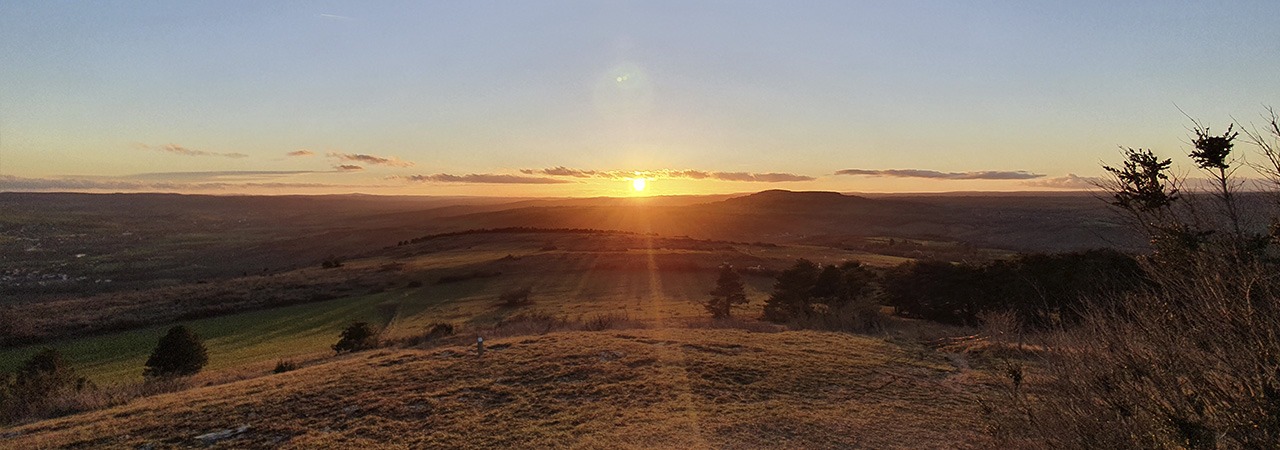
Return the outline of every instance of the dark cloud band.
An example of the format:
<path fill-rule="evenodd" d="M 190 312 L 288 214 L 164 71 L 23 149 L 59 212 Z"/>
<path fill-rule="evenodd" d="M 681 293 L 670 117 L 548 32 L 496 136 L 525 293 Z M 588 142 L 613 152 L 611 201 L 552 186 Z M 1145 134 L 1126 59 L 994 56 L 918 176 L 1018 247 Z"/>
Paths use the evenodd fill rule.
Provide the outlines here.
<path fill-rule="evenodd" d="M 706 179 L 724 181 L 747 182 L 784 182 L 813 181 L 815 177 L 786 173 L 771 173 L 725 172 L 694 170 L 672 169 L 646 170 L 642 171 L 623 171 L 619 170 L 605 171 L 574 169 L 561 166 L 543 169 L 523 169 L 519 172 L 528 175 L 540 175 L 554 177 L 621 179 L 643 178 L 654 179 Z"/>
<path fill-rule="evenodd" d="M 903 178 L 915 178 L 953 180 L 1025 180 L 1041 178 L 1046 175 L 1022 171 L 981 171 L 959 172 L 944 172 L 921 169 L 885 169 L 881 170 L 861 169 L 843 169 L 835 172 L 836 175 L 873 176 Z"/>

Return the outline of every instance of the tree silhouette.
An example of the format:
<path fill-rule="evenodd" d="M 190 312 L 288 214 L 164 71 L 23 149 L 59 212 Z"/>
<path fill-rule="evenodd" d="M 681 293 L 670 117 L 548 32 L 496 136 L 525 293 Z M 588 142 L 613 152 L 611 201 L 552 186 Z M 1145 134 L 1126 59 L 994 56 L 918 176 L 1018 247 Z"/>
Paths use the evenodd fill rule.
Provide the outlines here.
<path fill-rule="evenodd" d="M 208 362 L 207 351 L 198 335 L 185 326 L 179 325 L 168 330 L 167 334 L 162 337 L 145 364 L 144 377 L 162 377 L 187 376 L 197 374 Z"/>
<path fill-rule="evenodd" d="M 713 318 L 728 318 L 731 314 L 731 308 L 737 305 L 747 304 L 748 300 L 745 295 L 743 282 L 731 265 L 726 264 L 721 266 L 715 289 L 710 292 L 710 298 L 704 303 L 704 307 L 712 314 Z"/>
<path fill-rule="evenodd" d="M 799 259 L 792 267 L 780 273 L 777 278 L 774 287 L 774 291 L 765 302 L 763 316 L 765 320 L 776 322 L 786 322 L 792 318 L 801 316 L 807 312 L 812 292 L 821 269 L 814 263 L 805 259 Z"/>

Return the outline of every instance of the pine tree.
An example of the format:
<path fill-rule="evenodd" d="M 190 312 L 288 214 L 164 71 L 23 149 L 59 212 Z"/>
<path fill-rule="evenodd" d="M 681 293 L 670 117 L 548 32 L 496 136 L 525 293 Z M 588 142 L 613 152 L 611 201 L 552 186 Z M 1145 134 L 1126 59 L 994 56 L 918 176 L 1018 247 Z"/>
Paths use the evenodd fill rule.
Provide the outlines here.
<path fill-rule="evenodd" d="M 721 268 L 715 289 L 710 292 L 710 297 L 703 306 L 712 314 L 713 318 L 730 318 L 732 306 L 746 304 L 748 300 L 745 295 L 744 286 L 740 277 L 731 265 L 725 264 Z"/>
<path fill-rule="evenodd" d="M 198 335 L 185 326 L 180 325 L 171 328 L 161 339 L 146 362 L 144 372 L 144 377 L 162 377 L 187 376 L 197 374 L 208 362 L 207 351 Z"/>

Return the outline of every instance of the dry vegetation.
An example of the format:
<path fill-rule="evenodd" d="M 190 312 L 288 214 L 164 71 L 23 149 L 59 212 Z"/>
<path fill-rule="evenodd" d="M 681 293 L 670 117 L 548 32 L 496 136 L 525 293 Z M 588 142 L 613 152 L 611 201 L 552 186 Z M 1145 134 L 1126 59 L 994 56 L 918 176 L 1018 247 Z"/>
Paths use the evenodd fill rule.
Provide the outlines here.
<path fill-rule="evenodd" d="M 981 443 L 977 407 L 970 397 L 982 388 L 973 372 L 960 370 L 934 354 L 913 351 L 876 339 L 836 333 L 808 332 L 757 333 L 740 330 L 686 329 L 634 329 L 596 332 L 568 332 L 490 340 L 485 356 L 477 358 L 471 345 L 419 350 L 382 350 L 262 378 L 148 398 L 121 407 L 36 423 L 8 431 L 0 445 L 16 448 L 138 448 L 196 447 L 214 439 L 204 435 L 225 431 L 227 435 L 211 445 L 217 448 L 549 448 L 959 448 Z"/>

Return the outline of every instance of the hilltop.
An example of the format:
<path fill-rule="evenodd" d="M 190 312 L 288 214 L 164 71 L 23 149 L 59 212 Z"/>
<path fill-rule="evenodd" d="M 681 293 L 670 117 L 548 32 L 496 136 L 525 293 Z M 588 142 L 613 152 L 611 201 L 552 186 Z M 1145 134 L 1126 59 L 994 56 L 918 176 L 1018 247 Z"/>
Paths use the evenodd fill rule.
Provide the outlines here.
<path fill-rule="evenodd" d="M 484 358 L 477 358 L 470 344 L 424 349 L 377 350 L 281 374 L 138 400 L 123 406 L 16 427 L 0 438 L 0 446 L 15 448 L 176 448 L 212 446 L 216 448 L 790 448 L 967 448 L 981 443 L 980 411 L 971 396 L 984 388 L 985 373 L 955 368 L 937 353 L 915 350 L 877 338 L 812 331 L 755 332 L 733 329 L 669 329 L 657 328 L 554 333 L 491 340 Z"/>

